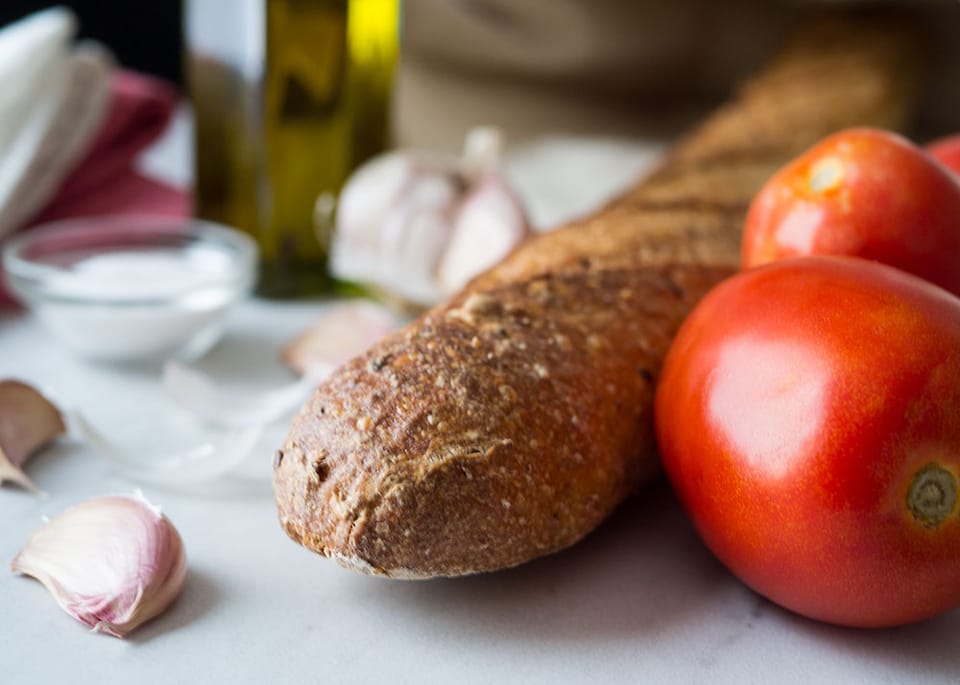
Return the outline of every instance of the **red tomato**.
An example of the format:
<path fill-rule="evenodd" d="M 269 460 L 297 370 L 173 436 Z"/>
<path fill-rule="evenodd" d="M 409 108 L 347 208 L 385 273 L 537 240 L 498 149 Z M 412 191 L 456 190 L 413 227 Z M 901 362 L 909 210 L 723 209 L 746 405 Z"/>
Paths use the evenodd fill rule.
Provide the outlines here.
<path fill-rule="evenodd" d="M 749 210 L 742 243 L 742 264 L 747 267 L 793 256 L 828 254 L 862 257 L 895 266 L 960 294 L 960 180 L 908 140 L 884 130 L 852 129 L 828 137 L 774 175 L 755 198 Z"/>
<path fill-rule="evenodd" d="M 960 518 L 957 493 L 960 470 L 960 300 L 922 280 L 886 266 L 850 258 L 806 256 L 739 273 L 709 293 L 682 326 L 666 358 L 655 402 L 657 436 L 666 472 L 705 543 L 730 570 L 759 593 L 801 615 L 850 626 L 888 626 L 917 621 L 960 605 Z"/>
<path fill-rule="evenodd" d="M 960 134 L 951 136 L 934 141 L 926 146 L 926 151 L 932 156 L 950 169 L 955 173 L 960 174 Z"/>

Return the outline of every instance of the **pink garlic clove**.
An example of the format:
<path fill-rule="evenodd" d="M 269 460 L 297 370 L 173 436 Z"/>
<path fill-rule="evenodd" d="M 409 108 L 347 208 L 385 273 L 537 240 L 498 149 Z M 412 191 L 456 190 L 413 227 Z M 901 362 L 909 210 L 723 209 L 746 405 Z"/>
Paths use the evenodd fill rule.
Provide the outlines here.
<path fill-rule="evenodd" d="M 181 538 L 171 522 L 139 494 L 135 496 L 111 496 L 92 499 L 69 509 L 37 530 L 11 564 L 13 573 L 31 576 L 42 583 L 65 612 L 96 631 L 122 638 L 138 626 L 163 612 L 179 594 L 186 576 L 186 558 Z"/>
<path fill-rule="evenodd" d="M 65 432 L 66 428 L 59 410 L 33 387 L 17 380 L 0 380 L 0 484 L 8 480 L 36 492 L 36 487 L 23 471 L 22 466 L 37 450 Z"/>
<path fill-rule="evenodd" d="M 387 309 L 371 302 L 358 300 L 331 305 L 311 327 L 299 335 L 284 348 L 282 356 L 285 363 L 300 374 L 314 379 L 319 382 L 343 362 L 361 353 L 384 336 L 399 327 L 399 322 Z"/>
<path fill-rule="evenodd" d="M 491 174 L 478 181 L 461 207 L 455 219 L 447 247 L 436 272 L 436 282 L 443 295 L 449 296 L 459 291 L 474 277 L 498 263 L 519 244 L 531 235 L 528 221 L 520 203 L 499 176 Z"/>

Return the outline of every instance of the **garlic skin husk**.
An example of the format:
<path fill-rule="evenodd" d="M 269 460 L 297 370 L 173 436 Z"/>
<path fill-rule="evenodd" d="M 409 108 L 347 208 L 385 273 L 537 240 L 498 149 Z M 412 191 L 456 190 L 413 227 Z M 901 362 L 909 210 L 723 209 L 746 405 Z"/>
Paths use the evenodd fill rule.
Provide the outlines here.
<path fill-rule="evenodd" d="M 64 611 L 93 630 L 122 638 L 140 625 L 163 612 L 180 593 L 186 577 L 186 557 L 181 537 L 167 517 L 139 493 L 133 496 L 110 496 L 95 498 L 70 508 L 38 529 L 11 563 L 11 572 L 36 578 L 46 587 Z"/>
<path fill-rule="evenodd" d="M 329 266 L 334 276 L 375 286 L 389 296 L 425 308 L 451 295 L 470 279 L 498 262 L 516 245 L 531 234 L 525 211 L 501 170 L 502 137 L 496 128 L 480 127 L 468 132 L 462 156 L 402 150 L 380 155 L 358 169 L 347 182 L 339 198 Z"/>
<path fill-rule="evenodd" d="M 285 345 L 282 351 L 282 358 L 285 364 L 314 386 L 329 376 L 337 367 L 351 358 L 359 355 L 383 337 L 400 327 L 401 321 L 384 307 L 370 301 L 354 300 L 331 304 L 310 327 L 303 331 Z"/>
<path fill-rule="evenodd" d="M 39 492 L 37 488 L 24 472 L 22 468 L 26 461 L 41 448 L 65 432 L 66 428 L 61 411 L 34 387 L 18 380 L 6 379 L 0 381 L 0 484 L 6 481 L 13 482 L 28 490 Z"/>

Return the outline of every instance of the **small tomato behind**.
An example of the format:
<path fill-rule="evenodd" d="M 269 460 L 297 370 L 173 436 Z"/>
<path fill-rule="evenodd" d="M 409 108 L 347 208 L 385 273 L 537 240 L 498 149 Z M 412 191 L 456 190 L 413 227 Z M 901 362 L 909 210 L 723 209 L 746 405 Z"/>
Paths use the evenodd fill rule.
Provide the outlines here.
<path fill-rule="evenodd" d="M 742 263 L 749 267 L 792 256 L 820 254 L 853 256 L 878 261 L 912 273 L 960 295 L 960 179 L 900 135 L 877 129 L 849 129 L 825 139 L 775 174 L 764 186 L 749 207 L 742 244 Z"/>
<path fill-rule="evenodd" d="M 957 498 L 960 475 L 960 300 L 922 280 L 886 266 L 851 258 L 809 257 L 782 261 L 735 275 L 706 296 L 683 324 L 666 358 L 654 404 L 657 435 L 666 473 L 705 543 L 730 570 L 759 593 L 789 609 L 812 618 L 850 626 L 889 626 L 919 621 L 960 605 L 960 517 Z"/>
<path fill-rule="evenodd" d="M 960 133 L 930 142 L 925 148 L 928 153 L 956 174 L 960 174 Z"/>

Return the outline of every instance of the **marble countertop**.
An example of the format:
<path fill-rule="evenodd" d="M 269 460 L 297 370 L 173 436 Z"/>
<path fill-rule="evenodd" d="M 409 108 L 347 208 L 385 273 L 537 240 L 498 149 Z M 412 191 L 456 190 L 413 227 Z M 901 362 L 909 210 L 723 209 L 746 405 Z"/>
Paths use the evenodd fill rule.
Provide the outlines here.
<path fill-rule="evenodd" d="M 269 484 L 271 456 L 283 435 L 283 424 L 268 432 L 243 470 L 246 489 L 196 495 L 143 486 L 146 495 L 161 506 L 185 538 L 190 570 L 182 596 L 168 612 L 122 641 L 92 633 L 62 613 L 38 582 L 0 573 L 0 681 L 6 685 L 67 682 L 338 683 L 741 683 L 745 682 L 954 683 L 960 680 L 960 610 L 909 628 L 870 631 L 842 629 L 799 618 L 758 597 L 732 577 L 703 547 L 665 483 L 655 483 L 626 504 L 604 525 L 572 549 L 509 571 L 455 580 L 393 581 L 356 575 L 288 541 L 277 523 Z M 0 377 L 18 377 L 46 389 L 64 406 L 81 408 L 98 427 L 146 455 L 176 446 L 175 411 L 160 385 L 158 368 L 125 369 L 81 362 L 44 335 L 36 321 L 21 313 L 0 314 Z M 655 158 L 656 147 L 623 145 L 612 141 L 553 141 L 531 147 L 511 166 L 543 225 L 598 203 Z M 116 474 L 90 447 L 67 439 L 30 461 L 29 474 L 48 496 L 40 498 L 11 487 L 0 488 L 0 561 L 9 562 L 43 518 L 95 495 L 130 492 L 139 484 Z M 322 301 L 283 303 L 250 300 L 233 313 L 225 339 L 197 364 L 212 376 L 246 390 L 271 387 L 290 380 L 277 355 L 282 344 L 313 321 L 328 304 Z M 184 180 L 182 130 L 146 160 L 145 165 L 174 180 Z M 559 160 L 575 152 L 591 173 L 577 176 Z"/>

